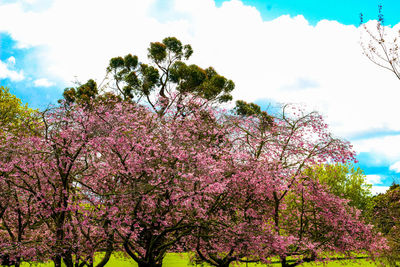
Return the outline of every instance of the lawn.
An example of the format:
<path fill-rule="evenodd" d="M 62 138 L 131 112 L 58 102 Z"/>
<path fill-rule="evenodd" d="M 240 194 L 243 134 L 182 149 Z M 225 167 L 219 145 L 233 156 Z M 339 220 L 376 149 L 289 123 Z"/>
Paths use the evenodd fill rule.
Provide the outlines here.
<path fill-rule="evenodd" d="M 169 253 L 164 260 L 163 266 L 168 267 L 184 267 L 191 266 L 189 260 L 188 254 Z M 341 266 L 358 266 L 356 267 L 365 266 L 378 266 L 377 264 L 369 262 L 365 259 L 359 259 L 355 262 L 344 260 L 330 262 L 325 264 L 306 263 L 299 266 L 326 266 L 330 267 Z M 138 265 L 132 260 L 118 255 L 112 255 L 111 259 L 106 266 L 119 267 L 134 267 Z M 268 266 L 264 264 L 252 263 L 244 264 L 239 265 L 242 267 L 257 267 Z M 34 266 L 43 267 L 52 267 L 55 265 L 51 262 L 45 263 L 36 265 Z M 28 263 L 24 263 L 20 266 L 24 267 L 28 267 L 33 266 Z M 272 266 L 280 266 L 279 262 L 269 265 Z M 210 266 L 205 264 L 202 266 Z M 199 267 L 202 265 L 198 265 Z"/>

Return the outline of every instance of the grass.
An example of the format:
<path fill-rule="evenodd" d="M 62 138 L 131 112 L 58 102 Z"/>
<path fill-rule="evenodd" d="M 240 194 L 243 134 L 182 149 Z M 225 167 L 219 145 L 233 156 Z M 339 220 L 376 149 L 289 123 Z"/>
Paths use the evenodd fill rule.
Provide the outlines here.
<path fill-rule="evenodd" d="M 374 267 L 379 266 L 373 262 L 369 261 L 365 259 L 358 259 L 354 261 L 346 260 L 340 260 L 324 263 L 326 264 L 318 263 L 306 263 L 299 266 L 307 267 L 318 266 L 337 267 L 342 266 L 359 267 L 363 266 L 370 267 Z M 170 253 L 166 255 L 163 263 L 163 267 L 183 267 L 194 266 L 190 265 L 189 258 L 188 254 L 184 253 L 180 254 L 176 253 Z M 118 254 L 113 254 L 110 259 L 106 266 L 115 267 L 136 267 L 137 265 L 132 259 L 124 257 Z M 54 265 L 52 262 L 36 264 L 33 265 L 29 263 L 24 262 L 20 267 L 28 267 L 32 266 L 43 267 L 53 267 Z M 256 263 L 249 263 L 247 264 L 243 263 L 238 265 L 241 267 L 256 267 L 269 266 L 264 264 Z M 279 262 L 269 265 L 270 266 L 280 266 Z M 205 265 L 197 265 L 198 267 L 203 266 L 205 267 L 210 265 L 203 264 Z M 231 266 L 239 266 L 233 264 Z"/>

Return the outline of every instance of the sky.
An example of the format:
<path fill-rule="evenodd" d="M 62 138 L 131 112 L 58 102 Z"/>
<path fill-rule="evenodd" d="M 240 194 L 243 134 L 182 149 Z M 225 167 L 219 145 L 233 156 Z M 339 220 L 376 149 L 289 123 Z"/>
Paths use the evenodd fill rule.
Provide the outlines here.
<path fill-rule="evenodd" d="M 140 60 L 146 62 L 146 50 L 150 42 L 159 41 L 168 36 L 175 36 L 183 42 L 191 44 L 195 52 L 190 61 L 204 67 L 212 66 L 221 74 L 235 81 L 234 100 L 255 101 L 264 108 L 280 103 L 294 103 L 302 105 L 307 109 L 319 111 L 324 117 L 334 135 L 350 141 L 357 153 L 358 164 L 364 171 L 375 192 L 382 192 L 394 182 L 399 182 L 400 168 L 400 81 L 391 73 L 371 63 L 362 53 L 360 42 L 363 32 L 360 26 L 360 12 L 369 28 L 374 29 L 378 12 L 378 5 L 382 5 L 388 32 L 396 32 L 400 27 L 400 1 L 288 0 L 73 0 L 0 0 L 0 85 L 9 87 L 10 91 L 31 107 L 43 109 L 61 98 L 63 89 L 92 78 L 99 82 L 104 79 L 106 67 L 110 58 L 130 53 L 138 55 Z"/>

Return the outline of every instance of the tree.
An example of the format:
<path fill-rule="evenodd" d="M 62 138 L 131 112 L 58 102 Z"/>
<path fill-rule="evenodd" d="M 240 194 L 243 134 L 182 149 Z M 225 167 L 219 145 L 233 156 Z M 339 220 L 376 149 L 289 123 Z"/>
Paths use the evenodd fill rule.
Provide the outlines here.
<path fill-rule="evenodd" d="M 323 165 L 317 165 L 306 170 L 306 175 L 320 182 L 320 183 L 328 186 L 329 191 L 338 197 L 350 200 L 349 201 L 349 205 L 365 212 L 369 206 L 372 196 L 370 191 L 371 185 L 367 184 L 365 178 L 365 174 L 360 168 L 356 168 L 350 164 L 325 164 Z"/>
<path fill-rule="evenodd" d="M 376 196 L 372 199 L 372 208 L 370 212 L 370 219 L 378 231 L 379 231 L 387 238 L 389 247 L 386 252 L 385 255 L 387 262 L 390 266 L 398 266 L 398 262 L 400 261 L 400 241 L 399 237 L 400 221 L 400 186 L 397 184 L 393 184 L 384 194 L 380 194 Z"/>
<path fill-rule="evenodd" d="M 184 112 L 185 108 L 182 104 L 184 103 L 187 96 L 194 96 L 208 101 L 202 103 L 222 103 L 232 100 L 231 92 L 234 88 L 234 83 L 219 74 L 211 67 L 203 69 L 194 64 L 188 65 L 183 61 L 189 59 L 193 52 L 191 45 L 183 45 L 176 37 L 168 37 L 159 42 L 151 42 L 148 51 L 148 56 L 150 64 L 141 63 L 137 56 L 129 54 L 124 57 L 116 57 L 111 59 L 107 71 L 111 77 L 110 86 L 124 99 L 128 99 L 132 101 L 142 102 L 152 107 L 160 116 L 170 107 L 179 106 L 179 112 Z"/>
<path fill-rule="evenodd" d="M 88 83 L 83 84 L 76 88 L 72 87 L 70 88 L 66 88 L 63 93 L 63 96 L 67 104 L 70 104 L 76 102 L 82 104 L 88 104 L 94 99 L 99 96 L 98 95 L 98 91 L 97 84 L 94 80 L 91 79 L 86 82 Z M 62 103 L 62 100 L 60 100 L 59 103 Z"/>
<path fill-rule="evenodd" d="M 270 178 L 271 194 L 263 200 L 272 206 L 273 214 L 270 221 L 277 236 L 281 243 L 275 246 L 279 248 L 277 253 L 280 257 L 282 266 L 295 266 L 304 261 L 312 261 L 320 258 L 323 252 L 331 252 L 344 253 L 349 249 L 355 250 L 368 249 L 370 245 L 366 240 L 372 242 L 370 229 L 361 222 L 355 213 L 351 212 L 345 201 L 338 198 L 326 191 L 318 182 L 305 175 L 305 170 L 315 165 L 327 162 L 340 162 L 344 163 L 354 158 L 354 153 L 350 149 L 349 143 L 333 137 L 327 130 L 327 126 L 320 115 L 315 112 L 307 113 L 287 104 L 283 106 L 280 113 L 271 118 L 272 123 L 265 123 L 265 116 L 256 105 L 240 102 L 236 109 L 238 113 L 244 116 L 252 115 L 249 122 L 242 126 L 243 118 L 237 119 L 235 123 L 243 131 L 237 138 L 241 140 L 241 150 L 247 152 L 265 168 L 265 172 Z M 287 261 L 288 255 L 298 259 L 291 264 Z"/>
<path fill-rule="evenodd" d="M 212 194 L 212 204 L 206 207 L 206 216 L 199 218 L 199 226 L 191 236 L 191 240 L 189 240 L 189 246 L 197 253 L 193 261 L 197 262 L 205 262 L 213 266 L 225 267 L 229 266 L 231 262 L 268 262 L 270 257 L 276 255 L 281 248 L 281 239 L 275 233 L 268 223 L 273 216 L 271 203 L 265 200 L 271 193 L 271 189 L 276 183 L 265 171 L 259 163 L 247 158 L 245 153 L 234 153 L 237 157 L 235 166 L 231 171 L 229 180 L 226 185 L 225 190 Z"/>
<path fill-rule="evenodd" d="M 145 123 L 153 126 L 156 133 L 161 128 L 172 130 L 173 123 L 177 127 L 182 127 L 188 123 L 193 123 L 193 116 L 210 126 L 211 120 L 206 107 L 218 103 L 226 102 L 232 99 L 230 93 L 234 88 L 233 82 L 220 75 L 211 67 L 203 69 L 195 65 L 188 65 L 182 60 L 187 60 L 193 52 L 190 45 L 184 45 L 174 37 L 169 37 L 160 42 L 150 43 L 148 57 L 151 61 L 150 65 L 139 62 L 138 57 L 130 54 L 124 57 L 111 58 L 107 71 L 110 79 L 108 91 L 111 87 L 111 92 L 100 95 L 95 83 L 91 80 L 77 88 L 67 88 L 64 92 L 64 98 L 69 106 L 74 103 L 88 107 L 88 103 L 93 104 L 97 101 L 114 99 L 114 103 L 123 101 L 133 103 L 137 105 L 143 104 L 150 107 L 158 116 L 166 118 L 154 124 L 153 119 Z M 180 234 L 187 235 L 192 228 L 193 223 L 186 220 L 172 223 L 169 229 L 160 234 L 156 232 L 165 226 L 154 226 L 148 222 L 142 221 L 146 228 L 142 229 L 141 240 L 131 234 L 120 234 L 126 251 L 133 258 L 142 266 L 161 264 L 166 251 L 176 244 L 181 239 Z M 146 134 L 150 136 L 152 132 L 139 133 L 135 128 L 125 137 L 125 129 L 114 122 L 122 123 L 119 118 L 109 124 L 115 136 L 119 136 L 128 143 L 118 145 L 110 141 L 104 144 L 115 144 L 113 148 L 108 147 L 101 152 L 106 163 L 111 158 L 115 159 L 108 168 L 113 171 L 117 167 L 124 169 L 134 168 L 118 156 L 123 155 L 129 158 L 133 154 L 131 150 L 123 150 L 130 146 L 132 141 L 138 139 L 131 134 L 135 133 L 143 139 L 147 140 Z M 131 177 L 133 185 L 126 181 L 126 186 L 133 186 L 137 192 L 144 194 L 149 190 L 148 180 L 159 179 L 158 168 L 166 168 L 158 155 L 148 156 L 146 163 L 154 165 L 154 177 L 147 175 L 144 182 Z M 192 129 L 184 128 L 199 140 L 191 140 L 192 144 L 199 142 L 199 144 L 208 140 L 206 144 L 197 146 L 207 151 L 206 145 L 211 145 L 211 142 L 222 142 L 222 134 L 217 139 L 211 128 L 196 127 L 204 132 L 197 132 Z M 143 202 L 140 193 L 125 206 L 137 205 L 138 209 L 144 206 L 146 214 L 150 213 L 156 219 L 164 213 L 171 213 L 175 210 L 158 204 L 157 209 L 149 208 Z M 151 114 L 145 109 L 134 108 L 127 104 L 123 105 L 137 117 L 121 115 L 121 119 L 127 119 L 134 125 Z M 174 191 L 170 181 L 167 187 L 156 186 L 151 190 L 153 198 L 162 203 Z M 191 150 L 188 141 L 181 140 L 174 145 L 176 150 L 186 154 L 182 149 Z M 170 170 L 171 174 L 183 171 L 171 163 Z M 186 185 L 181 183 L 175 188 L 178 192 L 191 184 Z M 164 137 L 158 137 L 153 142 L 159 141 L 161 145 L 165 146 Z M 111 199 L 109 191 L 98 195 L 100 200 L 107 195 Z M 157 237 L 157 245 L 146 247 L 150 243 L 154 241 L 152 237 Z M 164 160 L 176 154 L 171 152 L 164 156 Z M 143 141 L 136 141 L 146 146 L 151 145 Z M 130 215 L 137 223 L 136 213 Z M 139 110 L 143 113 L 143 117 L 136 114 Z M 117 201 L 109 199 L 110 204 Z M 125 203 L 119 198 L 118 203 Z M 128 217 L 122 213 L 121 217 Z M 214 145 L 217 150 L 219 145 Z M 181 146 L 186 143 L 186 147 Z M 172 157 L 171 162 L 175 161 Z"/>
<path fill-rule="evenodd" d="M 41 229 L 36 227 L 36 231 L 31 229 L 34 228 L 37 221 L 33 214 L 36 208 L 31 198 L 19 189 L 13 186 L 13 174 L 9 167 L 5 166 L 0 171 L 0 192 L 0 243 L 2 244 L 0 248 L 0 264 L 7 265 L 13 264 L 19 266 L 22 258 L 27 258 L 34 250 L 38 257 L 30 257 L 30 259 L 40 259 L 40 252 L 33 247 L 31 243 L 40 236 Z M 0 160 L 7 165 L 12 157 L 10 152 L 15 145 L 9 143 L 10 138 L 36 134 L 35 130 L 38 126 L 39 120 L 37 111 L 29 108 L 27 105 L 22 105 L 21 100 L 10 93 L 8 88 L 0 87 Z"/>
<path fill-rule="evenodd" d="M 228 102 L 232 99 L 231 93 L 235 86 L 232 81 L 217 73 L 215 69 L 211 67 L 204 69 L 194 64 L 189 65 L 185 63 L 193 53 L 192 46 L 184 45 L 175 37 L 166 37 L 160 42 L 151 42 L 148 51 L 148 59 L 151 61 L 147 64 L 140 62 L 138 56 L 129 54 L 124 57 L 111 58 L 107 70 L 106 83 L 100 89 L 94 80 L 88 80 L 88 82 L 77 87 L 65 88 L 63 97 L 67 104 L 75 102 L 86 105 L 93 99 L 110 99 L 119 101 L 124 100 L 143 104 L 151 107 L 158 115 L 163 116 L 169 108 L 180 107 L 174 111 L 182 115 L 190 111 L 190 107 L 184 105 L 188 98 L 203 99 L 202 105 L 211 105 Z"/>
<path fill-rule="evenodd" d="M 206 214 L 212 193 L 223 191 L 228 178 L 226 170 L 230 165 L 229 143 L 225 138 L 229 132 L 218 123 L 219 117 L 211 110 L 199 109 L 184 117 L 174 117 L 175 111 L 170 111 L 173 116 L 166 115 L 161 117 L 135 104 L 122 103 L 113 108 L 114 118 L 111 116 L 104 122 L 112 128 L 109 138 L 98 150 L 104 160 L 104 176 L 100 181 L 107 181 L 108 188 L 97 192 L 97 197 L 115 208 L 110 219 L 116 227 L 119 239 L 128 255 L 134 259 L 140 266 L 161 266 L 166 252 L 172 249 L 178 250 L 182 249 L 182 240 L 192 233 Z"/>
<path fill-rule="evenodd" d="M 378 18 L 375 29 L 371 30 L 363 20 L 363 14 L 360 15 L 360 25 L 363 27 L 364 31 L 367 35 L 367 40 L 362 39 L 361 46 L 363 50 L 364 55 L 372 62 L 378 66 L 387 70 L 395 74 L 395 76 L 400 80 L 400 57 L 399 42 L 400 32 L 396 34 L 392 33 L 388 34 L 389 27 L 384 26 L 384 16 L 382 12 L 382 5 L 378 5 Z"/>
<path fill-rule="evenodd" d="M 97 179 L 96 165 L 92 147 L 96 145 L 96 141 L 103 133 L 102 120 L 94 113 L 82 107 L 63 105 L 58 108 L 44 112 L 42 121 L 37 127 L 38 135 L 10 135 L 1 145 L 2 156 L 6 158 L 1 163 L 1 181 L 11 188 L 9 192 L 13 193 L 18 203 L 16 207 L 22 206 L 14 212 L 14 218 L 19 218 L 23 216 L 22 228 L 31 228 L 23 233 L 19 228 L 21 224 L 18 219 L 14 224 L 19 223 L 16 227 L 18 234 L 24 234 L 28 243 L 34 245 L 34 249 L 26 250 L 27 255 L 23 253 L 18 254 L 28 260 L 33 258 L 37 255 L 43 255 L 42 260 L 52 258 L 56 266 L 61 266 L 62 259 L 67 266 L 93 266 L 94 251 L 102 250 L 106 252 L 103 259 L 97 266 L 103 266 L 108 260 L 113 249 L 109 241 L 114 237 L 108 228 L 109 223 L 102 217 L 90 211 L 91 207 L 87 207 L 89 192 L 83 191 L 82 184 L 87 179 Z M 6 208 L 9 204 L 7 198 L 2 198 L 1 206 Z M 31 236 L 31 232 L 38 233 L 45 233 L 37 238 Z M 12 242 L 19 242 L 17 247 L 26 245 L 18 239 Z M 2 218 L 4 223 L 7 218 L 5 212 Z M 9 234 L 12 241 L 15 234 Z"/>
<path fill-rule="evenodd" d="M 10 93 L 8 88 L 0 86 L 0 132 L 2 135 L 6 132 L 11 132 L 17 134 L 21 134 L 31 129 L 30 124 L 35 124 L 33 123 L 38 120 L 35 116 L 36 111 L 32 109 L 28 108 L 27 104 L 23 105 L 20 99 Z"/>

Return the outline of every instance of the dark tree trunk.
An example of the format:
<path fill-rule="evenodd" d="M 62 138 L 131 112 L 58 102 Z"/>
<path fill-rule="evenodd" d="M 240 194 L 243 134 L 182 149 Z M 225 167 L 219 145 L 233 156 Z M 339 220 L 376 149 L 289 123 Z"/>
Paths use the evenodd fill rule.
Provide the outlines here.
<path fill-rule="evenodd" d="M 17 257 L 14 264 L 15 267 L 19 267 L 21 263 L 21 258 L 19 257 Z"/>
<path fill-rule="evenodd" d="M 96 266 L 97 267 L 104 267 L 109 260 L 114 249 L 113 244 L 114 246 L 114 238 L 113 233 L 109 235 L 107 242 L 107 247 L 106 252 L 103 258 Z"/>
<path fill-rule="evenodd" d="M 53 259 L 55 267 L 61 267 L 61 263 L 62 259 L 60 255 L 58 255 Z"/>
<path fill-rule="evenodd" d="M 67 267 L 74 267 L 74 266 L 71 253 L 68 253 L 68 252 L 64 255 L 63 259 L 66 266 Z"/>
<path fill-rule="evenodd" d="M 282 267 L 288 267 L 291 265 L 287 262 L 286 257 L 280 257 L 281 261 L 281 263 Z"/>

